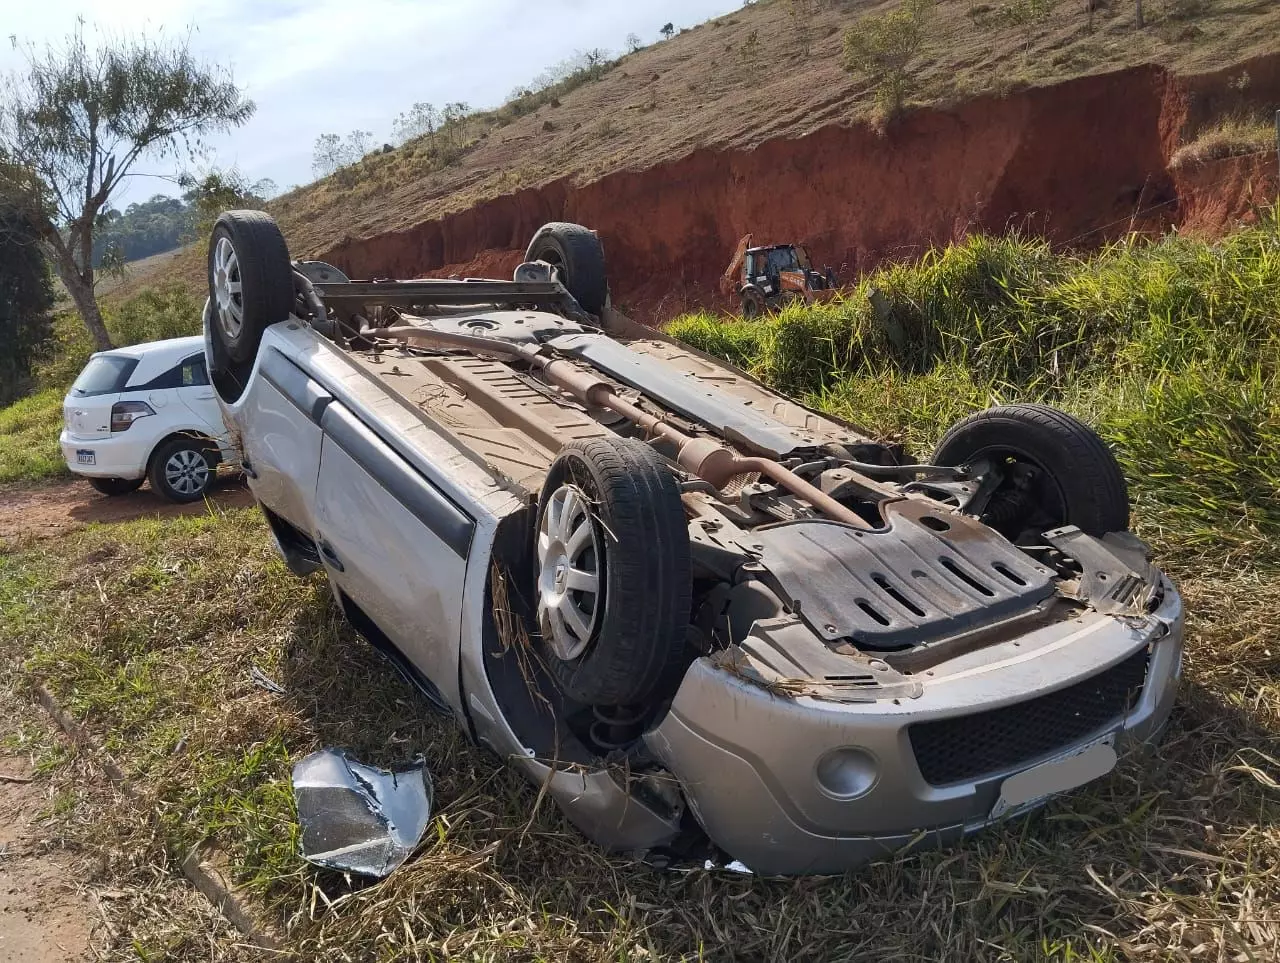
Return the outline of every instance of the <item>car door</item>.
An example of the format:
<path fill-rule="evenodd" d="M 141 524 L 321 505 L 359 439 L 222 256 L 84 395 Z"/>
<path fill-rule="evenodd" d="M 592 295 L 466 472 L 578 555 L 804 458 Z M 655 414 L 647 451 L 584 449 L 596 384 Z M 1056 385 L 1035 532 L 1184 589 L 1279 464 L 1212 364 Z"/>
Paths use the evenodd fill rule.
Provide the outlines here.
<path fill-rule="evenodd" d="M 214 390 L 209 378 L 203 354 L 199 353 L 184 359 L 178 365 L 176 393 L 185 408 L 197 422 L 205 428 L 211 437 L 218 441 L 220 447 L 226 448 L 228 434 Z"/>
<path fill-rule="evenodd" d="M 458 658 L 467 557 L 475 522 L 457 506 L 420 470 L 336 400 L 327 407 L 322 418 L 323 440 L 316 496 L 317 543 L 331 579 L 379 628 L 422 676 L 432 683 L 451 706 L 459 705 Z"/>
<path fill-rule="evenodd" d="M 254 494 L 261 503 L 304 533 L 314 533 L 313 509 L 321 446 L 320 417 L 333 397 L 302 368 L 273 347 L 264 347 L 256 376 L 251 378 L 230 419 L 241 428 L 233 441 L 242 445 L 242 463 Z"/>

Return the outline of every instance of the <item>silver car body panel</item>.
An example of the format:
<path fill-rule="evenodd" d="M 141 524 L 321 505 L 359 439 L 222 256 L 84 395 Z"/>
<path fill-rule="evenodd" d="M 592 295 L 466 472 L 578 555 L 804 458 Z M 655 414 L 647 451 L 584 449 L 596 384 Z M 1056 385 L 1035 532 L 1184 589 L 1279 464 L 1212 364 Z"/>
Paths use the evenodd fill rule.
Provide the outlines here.
<path fill-rule="evenodd" d="M 611 840 L 616 849 L 645 849 L 673 839 L 679 822 L 633 798 L 607 770 L 567 769 L 533 756 L 512 731 L 485 674 L 481 654 L 487 582 L 498 522 L 524 505 L 502 480 L 487 473 L 470 456 L 379 387 L 326 340 L 298 321 L 269 327 L 242 397 L 224 406 L 229 423 L 238 426 L 250 465 L 249 484 L 257 499 L 333 550 L 330 557 L 320 553 L 334 591 L 349 594 L 442 694 L 458 722 L 560 804 L 572 822 L 593 838 Z M 462 557 L 320 430 L 327 408 L 315 417 L 316 388 L 352 413 L 367 433 L 374 424 L 397 444 L 392 453 L 446 497 L 474 526 Z M 305 375 L 311 386 L 285 384 L 293 399 L 263 375 L 264 361 L 275 353 Z M 429 579 L 411 576 L 429 571 Z"/>
<path fill-rule="evenodd" d="M 867 703 L 821 701 L 810 696 L 784 697 L 725 671 L 704 657 L 690 668 L 665 719 L 645 737 L 648 744 L 681 780 L 687 801 L 710 836 L 758 873 L 839 873 L 850 866 L 885 855 L 915 839 L 944 841 L 988 824 L 1005 778 L 1110 736 L 1121 750 L 1151 737 L 1167 718 L 1176 695 L 1183 647 L 1182 601 L 1170 583 L 1166 584 L 1163 604 L 1154 615 L 1127 623 L 1103 615 L 1046 628 L 946 664 L 948 669 L 925 680 L 919 698 Z M 1095 675 L 1150 647 L 1147 684 L 1135 706 L 1075 744 L 970 781 L 939 787 L 926 783 L 915 763 L 906 731 L 910 725 L 1026 702 Z M 847 748 L 863 751 L 875 761 L 875 773 L 864 792 L 847 799 L 824 790 L 817 776 L 825 754 Z"/>

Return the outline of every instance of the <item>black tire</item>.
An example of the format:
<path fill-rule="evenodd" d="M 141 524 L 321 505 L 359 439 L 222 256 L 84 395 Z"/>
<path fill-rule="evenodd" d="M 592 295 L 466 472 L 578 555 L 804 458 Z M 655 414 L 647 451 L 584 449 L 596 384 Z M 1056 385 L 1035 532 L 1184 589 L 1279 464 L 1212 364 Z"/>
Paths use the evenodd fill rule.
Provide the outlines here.
<path fill-rule="evenodd" d="M 954 425 L 942 438 L 932 460 L 939 465 L 964 465 L 983 458 L 1027 464 L 1036 469 L 1037 477 L 1028 491 L 1043 516 L 1039 522 L 1049 528 L 1072 525 L 1093 536 L 1127 530 L 1129 523 L 1129 498 L 1123 472 L 1107 444 L 1093 429 L 1066 413 L 1045 405 L 1022 404 L 995 407 L 973 414 Z M 1008 536 L 1008 526 L 996 524 Z"/>
<path fill-rule="evenodd" d="M 120 496 L 134 492 L 140 488 L 145 479 L 101 478 L 90 478 L 86 479 L 92 487 L 101 494 L 108 496 Z"/>
<path fill-rule="evenodd" d="M 761 289 L 754 284 L 744 285 L 740 293 L 741 299 L 741 314 L 744 319 L 754 319 L 763 316 L 767 309 L 767 301 Z"/>
<path fill-rule="evenodd" d="M 609 289 L 603 246 L 598 236 L 593 232 L 579 225 L 562 222 L 554 222 L 545 225 L 536 232 L 525 254 L 525 261 L 543 261 L 551 264 L 560 271 L 562 283 L 586 312 L 600 316 L 608 299 Z"/>
<path fill-rule="evenodd" d="M 211 235 L 207 267 L 212 316 L 211 325 L 212 337 L 219 342 L 227 357 L 234 365 L 249 366 L 254 361 L 265 327 L 289 318 L 295 302 L 294 283 L 288 248 L 278 227 L 270 216 L 260 211 L 228 211 L 219 216 Z M 221 284 L 223 272 L 217 267 L 224 241 L 229 243 L 235 257 L 234 271 L 227 277 L 240 285 L 239 293 L 228 294 Z M 232 315 L 234 310 L 241 312 L 238 325 Z"/>
<path fill-rule="evenodd" d="M 168 500 L 177 503 L 189 503 L 203 499 L 213 481 L 218 460 L 215 452 L 206 440 L 194 438 L 174 438 L 158 446 L 151 456 L 148 471 L 148 477 L 153 491 Z M 187 477 L 172 470 L 174 461 L 191 464 L 191 480 L 199 482 L 189 487 L 186 483 Z M 195 456 L 203 460 L 205 468 L 202 472 L 194 460 Z"/>
<path fill-rule="evenodd" d="M 657 691 L 678 681 L 691 607 L 691 559 L 686 520 L 675 479 L 649 446 L 637 440 L 607 437 L 574 442 L 563 449 L 550 468 L 539 503 L 539 529 L 553 493 L 565 485 L 575 485 L 592 503 L 591 522 L 604 549 L 598 564 L 603 591 L 602 610 L 586 649 L 574 659 L 563 660 L 543 641 L 546 664 L 566 693 L 580 702 L 607 706 L 636 705 L 671 693 Z"/>

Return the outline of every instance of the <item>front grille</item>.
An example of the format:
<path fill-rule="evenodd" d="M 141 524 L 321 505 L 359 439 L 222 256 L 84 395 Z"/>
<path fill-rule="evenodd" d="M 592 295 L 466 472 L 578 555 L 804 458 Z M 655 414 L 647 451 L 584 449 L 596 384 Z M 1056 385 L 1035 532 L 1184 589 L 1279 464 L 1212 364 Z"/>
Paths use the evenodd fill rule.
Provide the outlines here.
<path fill-rule="evenodd" d="M 1146 676 L 1148 653 L 1146 648 L 1106 671 L 1068 687 L 1040 697 L 990 711 L 910 725 L 908 730 L 913 752 L 924 779 L 933 786 L 973 780 L 994 772 L 1010 769 L 1080 741 L 1117 719 L 1136 703 Z"/>

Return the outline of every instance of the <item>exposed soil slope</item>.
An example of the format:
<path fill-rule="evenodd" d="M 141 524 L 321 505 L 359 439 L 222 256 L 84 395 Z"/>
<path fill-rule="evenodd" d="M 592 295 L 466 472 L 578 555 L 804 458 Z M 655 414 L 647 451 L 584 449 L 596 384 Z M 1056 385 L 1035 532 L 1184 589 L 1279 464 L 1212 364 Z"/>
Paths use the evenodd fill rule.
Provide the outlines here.
<path fill-rule="evenodd" d="M 949 109 L 913 110 L 881 133 L 867 126 L 829 125 L 801 138 L 770 140 L 750 150 L 702 150 L 643 171 L 621 171 L 578 186 L 570 177 L 487 201 L 460 213 L 366 239 L 349 239 L 318 253 L 356 276 L 409 276 L 431 272 L 508 275 L 538 225 L 550 220 L 573 220 L 597 228 L 607 244 L 618 299 L 661 316 L 708 299 L 738 237 L 750 231 L 763 240 L 803 239 L 818 258 L 847 276 L 889 258 L 906 257 L 974 230 L 1028 229 L 1063 244 L 1092 246 L 1130 231 L 1182 225 L 1205 231 L 1220 230 L 1276 190 L 1275 152 L 1171 170 L 1170 157 L 1223 83 L 1222 73 L 1183 80 L 1156 66 L 1082 78 L 1003 97 L 982 97 Z M 1278 55 L 1247 64 L 1260 90 L 1279 93 Z"/>
<path fill-rule="evenodd" d="M 1218 0 L 1195 20 L 1174 20 L 1162 8 L 1143 31 L 1134 30 L 1129 5 L 1097 13 L 1092 32 L 1081 9 L 1059 6 L 1048 21 L 1027 31 L 972 16 L 984 5 L 942 0 L 913 101 L 919 105 L 880 133 L 867 121 L 872 91 L 840 68 L 840 32 L 863 14 L 890 9 L 897 1 L 831 0 L 799 31 L 782 2 L 761 2 L 633 54 L 601 78 L 503 127 L 477 121 L 482 136 L 454 166 L 432 171 L 422 142 L 370 158 L 338 175 L 285 196 L 271 205 L 296 255 L 323 257 L 358 275 L 507 274 L 535 228 L 548 219 L 575 219 L 600 231 L 610 252 L 616 296 L 627 305 L 670 312 L 687 303 L 703 303 L 740 235 L 752 230 L 760 240 L 805 240 L 819 259 L 850 272 L 975 229 L 1024 225 L 1064 242 L 1095 243 L 1123 230 L 1183 223 L 1178 185 L 1194 190 L 1196 218 L 1208 229 L 1228 222 L 1268 185 L 1250 181 L 1223 203 L 1213 192 L 1242 162 L 1176 176 L 1167 167 L 1176 147 L 1214 117 L 1272 106 L 1280 89 L 1280 5 L 1252 0 Z M 193 252 L 167 268 L 198 285 L 203 267 Z M 760 43 L 754 59 L 742 55 L 753 32 Z"/>

